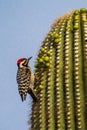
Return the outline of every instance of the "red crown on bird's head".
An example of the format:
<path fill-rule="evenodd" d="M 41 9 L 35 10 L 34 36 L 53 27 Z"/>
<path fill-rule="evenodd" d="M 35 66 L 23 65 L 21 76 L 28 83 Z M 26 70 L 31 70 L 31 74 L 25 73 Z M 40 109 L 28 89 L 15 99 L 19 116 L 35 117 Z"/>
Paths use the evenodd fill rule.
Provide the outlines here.
<path fill-rule="evenodd" d="M 18 59 L 17 64 L 20 64 L 22 61 L 27 60 L 29 61 L 32 57 L 31 55 L 31 57 L 27 58 L 29 59 L 23 58 Z"/>
<path fill-rule="evenodd" d="M 19 60 L 18 58 L 17 64 L 19 64 L 23 61 L 27 59 L 25 58 L 20 58 Z"/>

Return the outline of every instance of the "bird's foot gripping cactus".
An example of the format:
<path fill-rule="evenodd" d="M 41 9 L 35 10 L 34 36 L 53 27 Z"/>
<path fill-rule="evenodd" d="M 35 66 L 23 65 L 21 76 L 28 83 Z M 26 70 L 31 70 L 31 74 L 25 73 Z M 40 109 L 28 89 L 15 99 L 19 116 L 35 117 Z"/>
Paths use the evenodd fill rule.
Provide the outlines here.
<path fill-rule="evenodd" d="M 84 7 L 80 10 L 76 10 L 65 15 L 57 19 L 44 41 L 39 52 L 35 66 L 36 70 L 35 68 L 36 80 L 35 87 L 37 91 L 38 98 L 38 102 L 37 103 L 33 103 L 32 110 L 32 119 L 31 130 L 87 130 L 87 11 Z"/>

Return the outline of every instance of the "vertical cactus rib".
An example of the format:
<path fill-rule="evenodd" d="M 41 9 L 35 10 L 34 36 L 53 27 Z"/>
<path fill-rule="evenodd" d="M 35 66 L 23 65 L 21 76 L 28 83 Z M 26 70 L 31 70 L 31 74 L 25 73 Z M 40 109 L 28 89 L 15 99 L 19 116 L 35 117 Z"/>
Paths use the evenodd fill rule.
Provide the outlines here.
<path fill-rule="evenodd" d="M 85 97 L 84 95 L 85 105 L 85 109 L 86 113 L 85 116 L 85 120 L 87 120 L 87 115 L 86 117 L 87 113 L 87 12 L 86 11 L 83 13 L 81 13 L 81 17 L 82 21 L 81 19 L 82 29 L 82 33 L 83 45 L 82 43 L 83 49 L 83 75 L 84 79 L 83 77 L 84 85 L 84 93 Z M 86 124 L 86 130 L 87 128 L 87 122 Z"/>
<path fill-rule="evenodd" d="M 46 121 L 46 129 L 50 130 L 54 129 L 55 125 L 54 127 L 55 123 L 54 116 L 54 101 L 55 103 L 54 98 L 54 86 L 53 88 L 54 84 L 54 58 L 55 56 L 53 47 L 50 43 L 50 48 L 49 48 L 51 53 L 50 56 L 50 66 L 46 73 L 47 77 L 46 78 L 46 118 L 47 116 Z"/>
<path fill-rule="evenodd" d="M 44 89 L 40 89 L 38 90 L 39 94 L 38 99 L 39 101 L 37 106 L 37 103 L 33 104 L 34 105 L 35 105 L 33 112 L 32 121 L 32 127 L 33 125 L 32 129 L 36 129 L 39 130 L 43 129 L 44 130 L 45 120 L 44 121 L 45 117 L 45 105 L 44 101 L 45 99 L 43 98 L 46 98 L 42 95 L 46 95 L 43 93 L 45 93 Z M 39 86 L 44 85 L 45 85 L 45 82 L 43 82 L 44 80 L 44 75 L 42 70 L 40 73 L 40 76 L 38 80 L 40 80 L 39 85 L 38 83 Z M 37 112 L 38 110 L 38 114 Z"/>
<path fill-rule="evenodd" d="M 75 124 L 74 113 L 73 115 L 74 111 L 74 107 L 73 92 L 72 94 L 73 90 L 73 79 L 72 81 L 73 77 L 72 73 L 73 69 L 73 57 L 72 59 L 73 51 L 73 45 L 72 47 L 73 42 L 73 38 L 71 29 L 73 20 L 72 17 L 72 16 L 68 18 L 66 27 L 65 38 L 64 53 L 64 85 L 65 101 L 65 108 L 66 124 L 66 129 L 69 130 L 75 130 Z"/>
<path fill-rule="evenodd" d="M 76 10 L 66 14 L 66 15 L 62 16 L 56 20 L 54 24 L 52 26 L 50 31 L 47 35 L 40 48 L 35 65 L 35 90 L 38 98 L 38 102 L 34 103 L 33 102 L 32 108 L 31 129 L 32 130 L 87 130 L 87 11 L 84 7 L 80 10 Z"/>
<path fill-rule="evenodd" d="M 75 99 L 75 108 L 76 114 L 75 112 L 76 116 L 76 129 L 80 130 L 80 129 L 84 130 L 85 129 L 84 118 L 84 106 L 85 108 L 84 103 L 84 98 L 83 94 L 84 96 L 83 87 L 83 82 L 82 67 L 82 63 L 83 65 L 82 60 L 82 53 L 81 55 L 82 51 L 82 46 L 81 41 L 82 43 L 81 34 L 81 26 L 80 21 L 81 23 L 80 19 L 80 15 L 78 13 L 78 18 L 76 21 L 74 18 L 74 24 L 75 28 L 77 26 L 78 28 L 74 30 L 74 83 Z"/>
<path fill-rule="evenodd" d="M 44 130 L 45 120 L 44 122 L 45 116 L 44 112 L 45 114 L 45 110 L 44 105 L 45 107 L 44 100 L 44 96 L 42 95 L 46 95 L 44 93 L 44 89 L 41 89 L 38 97 L 39 102 L 38 105 L 39 103 L 38 108 L 38 125 L 37 129 L 41 129 L 39 130 L 43 129 Z M 44 81 L 43 77 L 44 75 L 42 71 L 41 74 L 42 72 L 40 79 L 41 80 L 40 84 L 44 84 L 41 82 Z"/>
<path fill-rule="evenodd" d="M 55 97 L 56 95 L 55 106 L 56 110 L 55 111 L 56 124 L 55 129 L 57 129 L 61 130 L 61 129 L 65 130 L 65 126 L 64 111 L 64 101 L 63 86 L 63 78 L 62 80 L 63 74 L 63 51 L 64 43 L 64 39 L 63 35 L 64 37 L 65 28 L 66 20 L 63 20 L 59 30 L 58 29 L 59 37 L 60 41 L 56 44 L 56 48 L 55 53 L 56 53 L 55 58 Z"/>

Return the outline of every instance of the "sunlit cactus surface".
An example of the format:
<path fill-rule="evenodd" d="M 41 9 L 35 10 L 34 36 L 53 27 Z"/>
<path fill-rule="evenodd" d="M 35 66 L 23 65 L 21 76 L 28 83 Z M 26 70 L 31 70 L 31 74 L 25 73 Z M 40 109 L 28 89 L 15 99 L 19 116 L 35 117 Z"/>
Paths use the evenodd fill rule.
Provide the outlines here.
<path fill-rule="evenodd" d="M 36 78 L 35 85 L 35 90 L 37 94 L 38 98 L 38 102 L 37 103 L 33 103 L 32 108 L 31 126 L 31 130 L 87 130 L 87 11 L 85 8 L 81 8 L 83 9 L 73 11 L 68 13 L 65 15 L 58 18 L 52 26 L 50 32 L 48 33 L 39 50 L 35 65 L 35 74 Z"/>

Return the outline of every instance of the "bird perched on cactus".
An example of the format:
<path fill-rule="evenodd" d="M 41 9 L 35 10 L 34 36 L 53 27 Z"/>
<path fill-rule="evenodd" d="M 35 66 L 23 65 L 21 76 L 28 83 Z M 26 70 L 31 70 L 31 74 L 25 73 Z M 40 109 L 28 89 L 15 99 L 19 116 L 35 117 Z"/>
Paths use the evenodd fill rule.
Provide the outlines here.
<path fill-rule="evenodd" d="M 18 59 L 17 64 L 18 68 L 17 73 L 17 80 L 19 93 L 21 97 L 22 101 L 26 100 L 27 93 L 29 93 L 31 96 L 34 102 L 38 101 L 37 100 L 37 97 L 33 89 L 34 87 L 34 81 L 35 77 L 33 72 L 32 71 L 32 70 L 29 65 L 29 62 L 32 57 L 28 58 L 29 59 L 25 58 Z"/>

